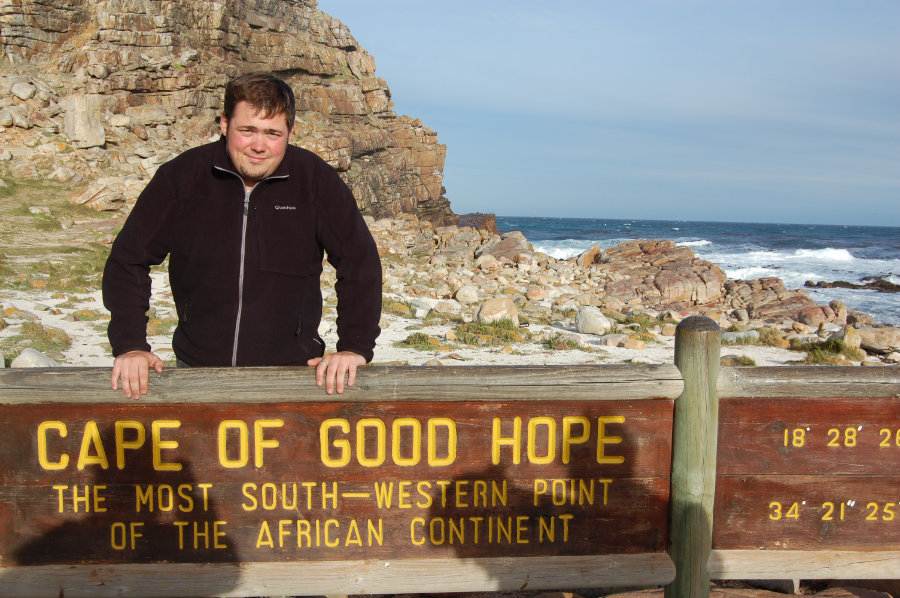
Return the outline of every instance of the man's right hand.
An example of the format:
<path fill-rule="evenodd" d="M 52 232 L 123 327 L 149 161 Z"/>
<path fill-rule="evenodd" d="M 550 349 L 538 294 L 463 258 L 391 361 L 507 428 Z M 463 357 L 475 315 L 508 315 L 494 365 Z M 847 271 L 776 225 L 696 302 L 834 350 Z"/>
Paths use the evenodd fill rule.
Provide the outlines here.
<path fill-rule="evenodd" d="M 112 371 L 111 386 L 113 390 L 118 390 L 118 384 L 121 379 L 122 389 L 126 398 L 138 400 L 143 395 L 148 394 L 149 371 L 151 367 L 158 373 L 163 372 L 163 361 L 153 353 L 145 351 L 136 350 L 119 355 L 115 360 Z"/>

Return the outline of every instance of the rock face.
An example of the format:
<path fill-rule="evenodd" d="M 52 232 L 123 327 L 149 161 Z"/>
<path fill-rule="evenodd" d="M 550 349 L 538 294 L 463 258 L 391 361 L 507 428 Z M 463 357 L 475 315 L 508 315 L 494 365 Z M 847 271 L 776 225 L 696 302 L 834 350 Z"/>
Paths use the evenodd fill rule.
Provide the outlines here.
<path fill-rule="evenodd" d="M 318 10 L 315 0 L 227 0 L 220 2 L 101 0 L 12 0 L 0 3 L 0 37 L 6 65 L 0 69 L 0 129 L 12 127 L 3 132 L 0 150 L 11 151 L 9 170 L 13 177 L 58 179 L 63 182 L 90 183 L 99 171 L 146 180 L 160 163 L 187 148 L 217 137 L 215 118 L 220 113 L 224 84 L 238 73 L 256 70 L 275 71 L 294 88 L 298 109 L 294 142 L 316 152 L 334 166 L 353 190 L 362 211 L 378 218 L 408 212 L 439 225 L 456 222 L 441 184 L 445 152 L 435 132 L 416 119 L 394 114 L 387 82 L 375 76 L 375 62 L 340 21 Z M 124 197 L 125 208 L 135 197 Z"/>

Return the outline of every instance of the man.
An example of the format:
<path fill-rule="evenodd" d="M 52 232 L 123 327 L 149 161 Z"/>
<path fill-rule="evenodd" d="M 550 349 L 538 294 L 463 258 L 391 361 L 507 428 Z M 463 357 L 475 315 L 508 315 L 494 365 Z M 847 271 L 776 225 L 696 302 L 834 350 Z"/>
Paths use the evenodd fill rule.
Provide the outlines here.
<path fill-rule="evenodd" d="M 103 275 L 103 302 L 112 314 L 108 332 L 115 360 L 112 372 L 112 388 L 116 390 L 120 381 L 125 397 L 137 399 L 148 392 L 149 370 L 162 371 L 163 363 L 146 342 L 146 328 L 151 286 L 149 268 L 169 257 L 169 277 L 179 319 L 172 343 L 178 363 L 189 366 L 307 365 L 316 368 L 315 380 L 329 395 L 355 383 L 356 369 L 372 359 L 381 307 L 381 267 L 377 249 L 351 193 L 331 167 L 309 151 L 288 144 L 296 112 L 291 87 L 270 73 L 250 73 L 234 79 L 226 88 L 221 140 L 189 150 L 162 166 L 143 191 L 112 247 Z M 337 351 L 323 358 L 325 347 L 317 332 L 322 312 L 321 281 L 323 250 L 337 270 Z"/>

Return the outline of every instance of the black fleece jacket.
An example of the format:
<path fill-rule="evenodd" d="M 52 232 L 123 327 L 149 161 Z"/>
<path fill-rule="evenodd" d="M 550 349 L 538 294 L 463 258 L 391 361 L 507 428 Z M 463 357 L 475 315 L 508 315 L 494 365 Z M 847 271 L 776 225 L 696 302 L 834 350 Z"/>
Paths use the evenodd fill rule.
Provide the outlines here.
<path fill-rule="evenodd" d="M 322 312 L 320 277 L 324 250 L 336 271 L 338 350 L 349 350 L 372 360 L 381 308 L 381 267 L 377 249 L 352 195 L 333 169 L 312 152 L 289 145 L 282 163 L 271 176 L 257 183 L 248 195 L 227 154 L 224 139 L 188 151 L 160 167 L 139 198 L 112 247 L 103 276 L 103 300 L 112 317 L 107 331 L 115 357 L 130 350 L 151 350 L 145 337 L 151 287 L 149 268 L 169 257 L 169 277 L 178 315 L 178 325 L 173 338 L 174 353 L 181 361 L 198 366 L 305 365 L 307 359 L 323 355 L 324 345 L 317 332 Z"/>

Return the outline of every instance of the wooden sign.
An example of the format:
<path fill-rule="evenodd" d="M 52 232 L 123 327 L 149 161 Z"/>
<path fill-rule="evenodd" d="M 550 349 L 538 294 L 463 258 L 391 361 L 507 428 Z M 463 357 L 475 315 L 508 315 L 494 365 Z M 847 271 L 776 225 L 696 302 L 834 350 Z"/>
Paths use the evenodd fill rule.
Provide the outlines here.
<path fill-rule="evenodd" d="M 719 448 L 713 545 L 714 549 L 824 550 L 895 549 L 900 541 L 900 398 L 822 398 L 749 398 L 720 400 Z"/>
<path fill-rule="evenodd" d="M 422 402 L 283 404 L 244 406 L 216 404 L 165 406 L 89 404 L 76 406 L 4 406 L 0 418 L 6 432 L 0 441 L 4 499 L 0 512 L 0 559 L 24 565 L 90 562 L 185 562 L 333 560 L 454 555 L 464 557 L 559 555 L 664 552 L 670 453 L 670 401 L 581 403 L 548 400 L 539 405 L 493 402 L 472 405 Z"/>
<path fill-rule="evenodd" d="M 0 564 L 0 587 L 67 588 L 93 587 L 97 575 L 108 593 L 130 586 L 133 596 L 165 592 L 153 585 L 159 574 L 192 579 L 193 591 L 177 585 L 179 595 L 279 593 L 359 593 L 511 587 L 562 587 L 563 583 L 627 584 L 637 570 L 663 584 L 675 574 L 666 553 L 673 402 L 682 385 L 675 367 L 627 368 L 367 368 L 354 388 L 341 396 L 328 396 L 313 384 L 310 371 L 287 368 L 175 370 L 153 378 L 150 395 L 134 403 L 107 389 L 107 371 L 0 372 Z"/>

